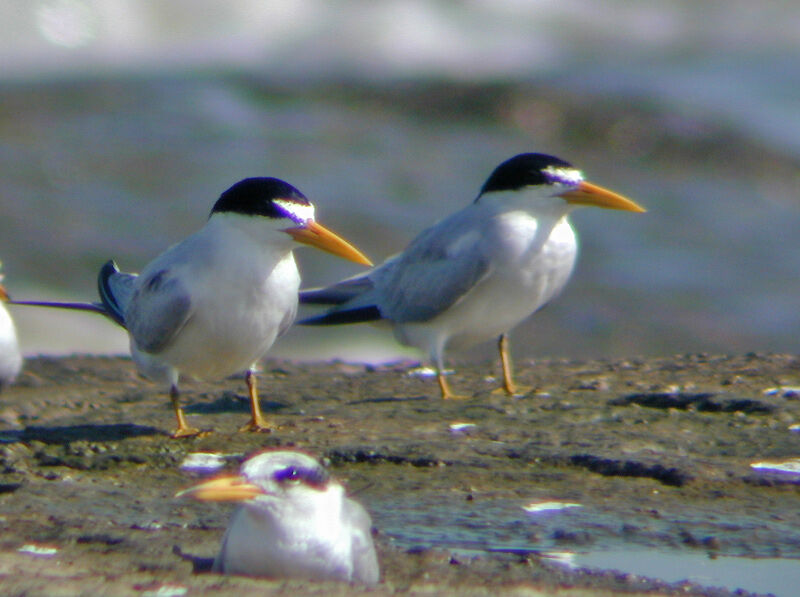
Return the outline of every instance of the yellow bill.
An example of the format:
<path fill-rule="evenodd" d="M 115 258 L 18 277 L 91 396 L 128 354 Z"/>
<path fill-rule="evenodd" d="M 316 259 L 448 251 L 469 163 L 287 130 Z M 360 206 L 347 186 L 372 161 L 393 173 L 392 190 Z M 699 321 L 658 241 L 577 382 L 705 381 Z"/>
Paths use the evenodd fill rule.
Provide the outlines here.
<path fill-rule="evenodd" d="M 298 242 L 313 246 L 333 254 L 363 265 L 372 266 L 372 262 L 362 253 L 348 242 L 320 224 L 312 221 L 305 226 L 285 229 L 285 232 L 291 236 Z"/>
<path fill-rule="evenodd" d="M 647 211 L 645 209 L 633 201 L 623 196 L 612 191 L 591 183 L 584 181 L 575 189 L 562 193 L 560 196 L 570 203 L 580 205 L 584 205 L 642 213 Z"/>
<path fill-rule="evenodd" d="M 213 479 L 187 489 L 178 492 L 175 497 L 183 497 L 187 496 L 202 501 L 244 501 L 256 497 L 264 492 L 258 487 L 250 483 L 242 477 L 238 476 L 227 476 Z"/>

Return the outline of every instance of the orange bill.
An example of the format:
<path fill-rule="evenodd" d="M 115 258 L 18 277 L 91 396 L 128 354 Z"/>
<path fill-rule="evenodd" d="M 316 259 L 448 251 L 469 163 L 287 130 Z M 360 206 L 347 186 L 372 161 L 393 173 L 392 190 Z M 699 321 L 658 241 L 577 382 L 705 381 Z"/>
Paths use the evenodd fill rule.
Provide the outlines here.
<path fill-rule="evenodd" d="M 1 283 L 0 285 L 0 301 L 9 301 L 10 299 L 5 288 Z"/>
<path fill-rule="evenodd" d="M 336 255 L 363 265 L 372 266 L 372 262 L 361 252 L 345 240 L 323 226 L 312 221 L 304 226 L 285 229 L 285 232 L 291 236 L 298 242 L 310 245 Z"/>
<path fill-rule="evenodd" d="M 561 194 L 564 199 L 573 204 L 593 206 L 604 208 L 622 210 L 642 213 L 646 211 L 645 209 L 633 201 L 623 196 L 612 191 L 591 183 L 585 181 L 580 183 L 577 188 Z"/>
<path fill-rule="evenodd" d="M 250 483 L 242 477 L 238 476 L 227 476 L 216 478 L 187 489 L 178 492 L 175 497 L 182 497 L 186 496 L 203 501 L 244 501 L 256 497 L 264 492 L 258 487 Z"/>

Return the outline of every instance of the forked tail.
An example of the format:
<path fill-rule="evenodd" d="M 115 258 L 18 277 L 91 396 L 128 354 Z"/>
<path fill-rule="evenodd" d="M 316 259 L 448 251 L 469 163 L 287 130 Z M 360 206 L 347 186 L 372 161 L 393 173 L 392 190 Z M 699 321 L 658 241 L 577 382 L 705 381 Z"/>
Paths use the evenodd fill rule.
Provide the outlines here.
<path fill-rule="evenodd" d="M 114 274 L 119 273 L 119 269 L 111 259 L 101 269 L 98 276 L 98 286 L 101 302 L 67 302 L 45 301 L 26 301 L 8 300 L 8 304 L 17 305 L 42 307 L 93 312 L 105 315 L 121 326 L 125 328 L 123 312 L 118 299 L 112 291 L 113 284 L 110 280 Z"/>

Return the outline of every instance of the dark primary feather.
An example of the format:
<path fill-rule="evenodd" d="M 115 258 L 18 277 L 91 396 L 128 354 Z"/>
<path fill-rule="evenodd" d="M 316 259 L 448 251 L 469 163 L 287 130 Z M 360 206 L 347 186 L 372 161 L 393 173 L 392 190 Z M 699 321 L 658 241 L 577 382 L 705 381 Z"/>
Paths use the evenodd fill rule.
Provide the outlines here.
<path fill-rule="evenodd" d="M 106 316 L 111 317 L 107 311 L 101 303 L 64 302 L 41 301 L 10 300 L 6 302 L 13 305 L 32 306 L 54 308 L 59 308 L 69 310 L 75 310 L 92 312 L 101 314 Z"/>
<path fill-rule="evenodd" d="M 297 322 L 300 325 L 333 325 L 377 321 L 383 318 L 379 309 L 373 305 L 364 307 L 360 307 L 352 309 L 332 310 L 321 315 L 305 318 Z"/>
<path fill-rule="evenodd" d="M 98 292 L 103 306 L 107 315 L 113 320 L 121 326 L 125 328 L 124 310 L 120 305 L 119 298 L 115 295 L 113 285 L 111 281 L 112 277 L 121 272 L 113 260 L 109 260 L 102 267 L 98 275 Z"/>

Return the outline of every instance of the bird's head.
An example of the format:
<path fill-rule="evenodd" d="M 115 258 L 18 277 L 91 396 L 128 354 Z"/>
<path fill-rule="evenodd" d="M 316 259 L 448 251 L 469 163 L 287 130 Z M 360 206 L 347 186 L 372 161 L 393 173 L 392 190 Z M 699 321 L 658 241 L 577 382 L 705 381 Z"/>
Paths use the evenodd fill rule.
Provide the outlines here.
<path fill-rule="evenodd" d="M 333 254 L 364 265 L 372 265 L 371 261 L 355 247 L 328 229 L 316 222 L 314 205 L 296 188 L 288 183 L 277 178 L 258 177 L 245 179 L 236 183 L 222 194 L 212 209 L 210 217 L 220 214 L 233 215 L 239 217 L 256 218 L 273 230 L 287 234 L 296 242 L 313 246 Z"/>
<path fill-rule="evenodd" d="M 300 452 L 282 451 L 265 451 L 250 458 L 242 465 L 239 475 L 218 477 L 180 492 L 176 496 L 187 496 L 204 501 L 230 501 L 245 502 L 259 498 L 278 499 L 302 499 L 306 497 L 314 498 L 326 492 L 334 486 L 340 487 L 316 459 Z"/>
<path fill-rule="evenodd" d="M 524 192 L 528 195 L 544 199 L 558 196 L 570 205 L 579 206 L 584 205 L 638 212 L 647 211 L 633 201 L 614 192 L 586 181 L 581 171 L 568 162 L 550 155 L 535 153 L 524 153 L 513 157 L 500 164 L 492 173 L 484 184 L 476 201 L 480 200 L 484 197 L 495 196 L 499 197 L 503 194 Z"/>

